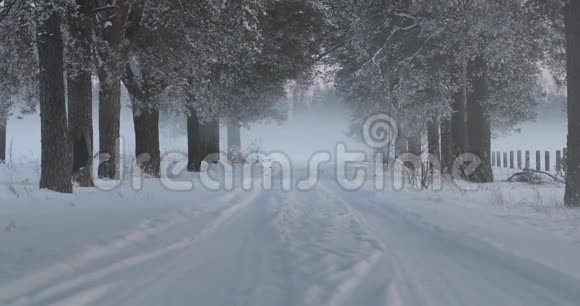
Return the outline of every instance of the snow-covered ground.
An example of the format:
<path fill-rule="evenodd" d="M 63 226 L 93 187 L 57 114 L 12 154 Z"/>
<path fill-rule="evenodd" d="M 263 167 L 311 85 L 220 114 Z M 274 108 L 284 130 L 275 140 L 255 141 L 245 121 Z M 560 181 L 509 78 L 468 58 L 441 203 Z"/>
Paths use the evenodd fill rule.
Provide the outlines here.
<path fill-rule="evenodd" d="M 127 183 L 109 192 L 77 188 L 72 196 L 38 191 L 34 164 L 14 168 L 0 167 L 0 305 L 224 305 L 577 305 L 580 298 L 580 213 L 562 208 L 563 186 L 531 187 L 527 185 L 502 183 L 481 186 L 477 191 L 460 192 L 449 182 L 442 191 L 375 191 L 370 183 L 354 193 L 339 188 L 331 170 L 327 169 L 316 188 L 308 192 L 254 189 L 250 191 L 211 192 L 201 188 L 188 192 L 169 192 L 157 179 L 146 180 L 143 190 L 135 191 Z M 182 179 L 198 182 L 200 177 L 185 173 Z"/>
<path fill-rule="evenodd" d="M 374 190 L 372 175 L 367 176 L 368 182 L 355 192 L 340 188 L 331 165 L 323 168 L 317 186 L 309 191 L 283 191 L 275 184 L 272 190 L 235 188 L 231 191 L 210 191 L 202 187 L 199 175 L 181 174 L 177 179 L 194 182 L 194 190 L 183 192 L 170 191 L 157 179 L 146 179 L 142 188 L 135 190 L 129 180 L 110 191 L 76 188 L 73 195 L 64 195 L 38 190 L 39 127 L 35 116 L 11 121 L 8 129 L 13 151 L 8 166 L 0 164 L 0 305 L 79 306 L 90 305 L 181 306 L 286 305 L 290 306 L 355 305 L 359 306 L 486 305 L 579 305 L 580 294 L 580 211 L 565 209 L 562 204 L 564 185 L 537 186 L 500 182 L 512 172 L 497 169 L 498 183 L 479 186 L 476 191 L 461 191 L 448 181 L 440 191 Z M 266 151 L 283 151 L 295 161 L 294 183 L 307 173 L 299 167 L 309 155 L 321 150 L 332 151 L 336 142 L 345 142 L 352 148 L 361 148 L 344 135 L 347 117 L 334 116 L 335 120 L 297 121 L 284 126 L 256 125 L 242 131 L 245 146 L 255 145 Z M 163 152 L 185 150 L 186 138 L 165 131 L 161 140 Z M 496 150 L 518 149 L 530 142 L 516 143 L 517 134 L 512 140 L 495 140 Z M 129 156 L 132 144 L 128 110 L 124 109 L 124 138 Z M 562 146 L 561 140 L 555 140 L 553 146 Z M 394 185 L 387 176 L 387 186 Z"/>

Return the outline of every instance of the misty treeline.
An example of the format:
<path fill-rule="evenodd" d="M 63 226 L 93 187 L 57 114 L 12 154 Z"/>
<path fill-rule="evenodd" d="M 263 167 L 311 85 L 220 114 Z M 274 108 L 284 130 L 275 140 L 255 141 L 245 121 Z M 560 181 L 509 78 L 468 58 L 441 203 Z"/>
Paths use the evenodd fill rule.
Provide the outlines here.
<path fill-rule="evenodd" d="M 331 79 L 337 92 L 349 105 L 353 114 L 353 126 L 361 125 L 365 118 L 376 113 L 387 113 L 398 121 L 401 140 L 395 150 L 421 154 L 424 134 L 428 140 L 428 152 L 440 157 L 445 171 L 449 171 L 457 156 L 471 152 L 481 158 L 483 165 L 465 179 L 476 182 L 493 182 L 490 147 L 493 133 L 508 130 L 520 123 L 534 118 L 535 103 L 542 94 L 541 71 L 548 70 L 561 87 L 568 90 L 569 119 L 566 204 L 580 206 L 580 92 L 580 2 L 564 0 L 250 0 L 198 1 L 152 0 L 2 0 L 0 8 L 0 154 L 5 150 L 5 126 L 14 102 L 27 111 L 40 105 L 42 133 L 42 162 L 41 187 L 70 193 L 73 178 L 83 186 L 92 186 L 93 135 L 92 104 L 99 104 L 99 178 L 117 178 L 119 174 L 118 142 L 121 87 L 127 88 L 131 99 L 136 143 L 135 155 L 146 174 L 160 176 L 159 111 L 176 111 L 187 115 L 189 171 L 199 171 L 202 159 L 219 151 L 219 121 L 228 123 L 228 139 L 239 147 L 239 125 L 270 117 L 280 117 L 274 103 L 287 95 L 302 96 L 322 70 Z M 92 101 L 93 80 L 98 80 L 98 101 Z"/>
<path fill-rule="evenodd" d="M 72 178 L 82 186 L 92 186 L 92 157 L 98 153 L 98 176 L 102 178 L 119 178 L 120 97 L 123 86 L 127 89 L 131 102 L 136 143 L 135 157 L 145 173 L 158 177 L 160 172 L 159 123 L 160 111 L 167 110 L 186 114 L 189 143 L 189 171 L 199 171 L 203 158 L 219 151 L 219 119 L 229 122 L 234 134 L 239 124 L 276 115 L 272 102 L 284 94 L 286 81 L 306 75 L 318 58 L 321 46 L 318 39 L 325 26 L 324 10 L 317 1 L 301 0 L 268 1 L 261 0 L 212 1 L 137 0 L 10 0 L 1 2 L 0 84 L 2 110 L 11 108 L 11 101 L 40 106 L 42 151 L 40 187 L 63 192 L 72 192 Z M 93 153 L 92 103 L 98 103 L 99 149 Z M 98 80 L 98 101 L 92 101 L 93 80 Z M 3 110 L 1 118 L 4 127 L 8 113 Z"/>

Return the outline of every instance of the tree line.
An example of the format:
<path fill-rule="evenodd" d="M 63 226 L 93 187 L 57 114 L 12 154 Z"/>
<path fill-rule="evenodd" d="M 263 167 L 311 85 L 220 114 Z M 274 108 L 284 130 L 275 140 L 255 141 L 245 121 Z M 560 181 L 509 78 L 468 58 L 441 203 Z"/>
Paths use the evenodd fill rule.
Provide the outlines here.
<path fill-rule="evenodd" d="M 464 153 L 473 153 L 481 159 L 482 165 L 464 179 L 485 184 L 494 181 L 491 162 L 491 140 L 494 133 L 514 129 L 519 123 L 534 119 L 536 102 L 545 94 L 540 76 L 543 70 L 548 70 L 560 86 L 567 88 L 569 126 L 568 139 L 566 205 L 580 207 L 580 109 L 579 105 L 580 41 L 580 2 L 563 0 L 369 0 L 365 1 L 332 1 L 327 4 L 332 7 L 335 46 L 326 57 L 326 62 L 337 66 L 335 80 L 337 89 L 349 100 L 356 119 L 353 125 L 358 130 L 366 117 L 378 112 L 386 112 L 398 121 L 402 148 L 394 148 L 421 156 L 423 135 L 426 133 L 428 153 L 440 157 L 444 171 L 450 172 L 457 157 Z"/>
<path fill-rule="evenodd" d="M 187 114 L 189 171 L 199 171 L 202 158 L 219 150 L 219 118 L 228 122 L 228 137 L 234 145 L 239 145 L 239 125 L 266 117 L 277 116 L 274 101 L 286 94 L 288 83 L 301 93 L 315 74 L 315 66 L 325 66 L 331 75 L 338 95 L 348 102 L 354 115 L 353 126 L 361 125 L 365 117 L 378 112 L 387 113 L 398 120 L 406 151 L 421 154 L 423 133 L 427 135 L 429 153 L 440 156 L 444 169 L 450 169 L 457 156 L 471 152 L 481 158 L 482 165 L 465 179 L 485 183 L 494 181 L 491 164 L 491 141 L 493 133 L 512 129 L 520 123 L 534 118 L 535 103 L 542 94 L 541 70 L 549 70 L 559 85 L 567 86 L 569 115 L 566 204 L 570 206 L 580 206 L 580 59 L 580 2 L 570 0 L 230 0 L 222 1 L 124 0 L 4 0 L 1 7 L 0 68 L 0 141 L 12 97 L 18 96 L 24 109 L 34 108 L 34 100 L 39 100 L 42 125 L 42 164 L 41 187 L 70 193 L 72 175 L 84 186 L 92 185 L 92 79 L 99 79 L 99 177 L 116 178 L 119 172 L 118 153 L 121 84 L 128 90 L 131 100 L 136 143 L 135 155 L 147 157 L 139 161 L 145 172 L 158 177 L 160 170 L 159 133 L 159 112 L 168 108 Z"/>
<path fill-rule="evenodd" d="M 323 10 L 316 1 L 302 0 L 267 1 L 261 0 L 214 1 L 134 0 L 7 0 L 1 2 L 0 83 L 2 96 L 0 109 L 1 133 L 4 137 L 8 113 L 15 96 L 19 102 L 26 95 L 40 105 L 42 149 L 40 187 L 62 192 L 72 192 L 72 178 L 82 186 L 92 186 L 93 134 L 92 110 L 93 102 L 93 79 L 98 79 L 99 177 L 115 179 L 119 176 L 120 101 L 122 86 L 126 88 L 131 99 L 136 146 L 135 153 L 144 172 L 156 177 L 160 175 L 159 110 L 170 109 L 187 113 L 189 171 L 199 171 L 202 159 L 211 153 L 219 152 L 219 119 L 227 119 L 233 134 L 239 133 L 239 124 L 272 115 L 275 111 L 272 101 L 282 95 L 287 81 L 308 74 L 315 63 L 321 47 L 318 39 L 326 21 Z M 3 153 L 6 146 L 4 138 L 0 148 Z"/>

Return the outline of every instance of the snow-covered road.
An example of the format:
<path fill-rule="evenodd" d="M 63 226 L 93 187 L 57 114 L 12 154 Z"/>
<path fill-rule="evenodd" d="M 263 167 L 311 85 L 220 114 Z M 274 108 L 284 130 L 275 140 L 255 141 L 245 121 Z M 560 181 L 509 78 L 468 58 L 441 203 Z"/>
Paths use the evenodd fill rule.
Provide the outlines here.
<path fill-rule="evenodd" d="M 475 240 L 463 234 L 444 230 L 438 227 L 418 222 L 414 216 L 389 203 L 357 201 L 358 195 L 343 193 L 346 205 L 350 205 L 365 221 L 374 234 L 385 246 L 385 251 L 373 271 L 360 285 L 359 293 L 352 296 L 347 305 L 552 305 L 577 305 L 580 300 L 580 281 L 523 258 L 515 256 L 484 242 Z M 381 302 L 381 296 L 386 292 L 386 302 Z"/>
<path fill-rule="evenodd" d="M 206 207 L 185 204 L 146 226 L 140 225 L 126 232 L 125 237 L 71 254 L 60 261 L 7 280 L 0 277 L 0 305 L 43 305 L 81 306 L 85 305 L 170 306 L 236 306 L 314 306 L 333 305 L 380 306 L 526 305 L 578 305 L 580 298 L 580 280 L 562 270 L 544 264 L 464 233 L 427 222 L 407 208 L 402 197 L 365 189 L 355 192 L 344 191 L 328 180 L 309 192 L 256 191 L 248 192 L 240 191 L 213 197 L 214 204 Z"/>

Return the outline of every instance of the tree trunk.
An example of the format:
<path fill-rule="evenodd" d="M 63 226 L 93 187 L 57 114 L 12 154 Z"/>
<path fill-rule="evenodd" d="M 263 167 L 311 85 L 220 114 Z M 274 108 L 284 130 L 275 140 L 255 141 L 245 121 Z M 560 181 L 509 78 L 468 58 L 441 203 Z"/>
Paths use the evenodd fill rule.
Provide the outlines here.
<path fill-rule="evenodd" d="M 395 158 L 397 158 L 404 154 L 409 152 L 407 139 L 403 138 L 399 138 L 396 140 L 395 147 Z"/>
<path fill-rule="evenodd" d="M 455 100 L 452 106 L 453 110 L 451 120 L 451 143 L 452 149 L 453 159 L 457 158 L 461 154 L 466 152 L 467 142 L 466 143 L 467 126 L 466 128 L 465 99 L 462 93 L 456 95 Z"/>
<path fill-rule="evenodd" d="M 188 115 L 187 120 L 188 149 L 188 171 L 193 172 L 201 172 L 201 163 L 203 160 L 204 156 L 202 156 L 199 119 L 197 117 L 196 111 L 192 108 L 191 108 Z"/>
<path fill-rule="evenodd" d="M 6 135 L 7 119 L 7 115 L 0 113 L 0 163 L 5 163 L 6 161 L 6 142 L 7 138 Z"/>
<path fill-rule="evenodd" d="M 94 187 L 92 170 L 93 152 L 92 96 L 92 75 L 90 69 L 81 66 L 92 60 L 92 26 L 94 5 L 92 0 L 76 0 L 78 11 L 72 11 L 68 13 L 69 31 L 72 44 L 68 47 L 71 54 L 72 64 L 68 73 L 67 85 L 68 97 L 69 127 L 69 133 L 73 164 L 72 173 L 73 179 L 77 181 L 81 187 Z"/>
<path fill-rule="evenodd" d="M 228 121 L 227 130 L 227 136 L 228 150 L 241 150 L 241 136 L 240 125 L 236 122 Z"/>
<path fill-rule="evenodd" d="M 120 112 L 120 107 L 121 85 L 120 80 L 111 80 L 104 74 L 100 74 L 100 81 L 99 104 L 99 128 L 100 158 L 98 170 L 98 176 L 101 178 L 118 179 L 120 175 Z"/>
<path fill-rule="evenodd" d="M 70 77 L 68 79 L 69 127 L 70 147 L 72 150 L 72 162 L 73 160 L 72 174 L 73 178 L 78 182 L 81 187 L 94 187 L 92 171 L 93 149 L 92 103 L 92 86 L 91 73 L 84 72 L 74 78 Z"/>
<path fill-rule="evenodd" d="M 419 157 L 421 157 L 422 153 L 422 140 L 420 135 L 415 135 L 408 137 L 408 143 L 409 153 L 413 154 Z"/>
<path fill-rule="evenodd" d="M 119 64 L 124 57 L 120 52 L 120 45 L 122 41 L 124 30 L 127 24 L 127 18 L 130 9 L 128 0 L 110 1 L 112 0 L 97 0 L 96 2 L 99 8 L 106 7 L 115 4 L 118 9 L 102 11 L 100 17 L 109 21 L 109 26 L 102 26 L 101 36 L 108 44 L 101 44 L 106 47 L 97 48 L 99 59 L 102 64 L 99 68 L 100 89 L 99 96 L 99 140 L 100 146 L 99 150 L 101 158 L 99 162 L 98 172 L 98 176 L 102 178 L 120 179 L 120 124 L 121 68 Z"/>
<path fill-rule="evenodd" d="M 493 175 L 491 161 L 491 129 L 490 120 L 485 105 L 488 99 L 487 66 L 485 60 L 479 56 L 472 64 L 471 73 L 472 90 L 469 96 L 467 108 L 468 122 L 468 137 L 469 143 L 468 148 L 470 153 L 477 155 L 481 160 L 482 163 L 468 179 L 473 182 L 486 183 L 493 182 Z"/>
<path fill-rule="evenodd" d="M 408 153 L 412 155 L 412 162 L 410 161 L 405 162 L 405 166 L 410 169 L 416 174 L 418 174 L 420 170 L 415 167 L 415 164 L 419 163 L 420 165 L 422 162 L 422 141 L 420 133 L 417 135 L 412 135 L 407 137 Z"/>
<path fill-rule="evenodd" d="M 449 174 L 452 168 L 455 157 L 454 156 L 454 152 L 452 140 L 453 139 L 452 130 L 452 122 L 450 118 L 446 118 L 441 121 L 441 126 L 440 130 L 441 134 L 441 165 L 443 173 Z"/>
<path fill-rule="evenodd" d="M 461 153 L 466 152 L 469 146 L 469 129 L 468 131 L 469 123 L 468 105 L 469 101 L 469 80 L 468 67 L 469 63 L 465 63 L 463 67 L 463 88 L 459 102 L 459 107 L 460 117 L 462 121 L 461 124 L 462 131 L 461 133 L 462 139 L 457 143 L 462 143 Z"/>
<path fill-rule="evenodd" d="M 205 159 L 210 155 L 219 156 L 220 152 L 220 147 L 219 143 L 220 141 L 220 137 L 219 120 L 216 119 L 210 122 L 200 125 L 200 138 L 201 156 Z M 216 162 L 220 159 L 212 158 L 210 162 Z"/>
<path fill-rule="evenodd" d="M 428 123 L 428 153 L 435 156 L 439 159 L 441 158 L 441 145 L 440 140 L 441 136 L 440 133 L 440 121 L 438 117 L 433 117 Z"/>
<path fill-rule="evenodd" d="M 139 106 L 140 102 L 134 101 L 133 106 L 133 116 L 135 135 L 135 155 L 142 170 L 146 173 L 154 177 L 160 177 L 160 156 L 159 133 L 159 110 L 148 107 L 144 108 Z"/>
<path fill-rule="evenodd" d="M 133 72 L 129 64 L 126 66 L 124 78 L 124 83 L 130 94 L 132 100 L 133 116 L 136 145 L 135 152 L 138 163 L 144 172 L 154 177 L 160 177 L 160 165 L 161 159 L 160 155 L 159 134 L 159 110 L 155 101 L 161 92 L 166 88 L 165 83 L 161 80 L 151 76 L 147 71 L 143 71 L 141 76 L 137 77 Z"/>
<path fill-rule="evenodd" d="M 53 10 L 44 16 L 43 12 L 39 13 L 37 44 L 40 72 L 39 76 L 40 92 L 41 138 L 41 170 L 40 187 L 63 193 L 72 193 L 71 168 L 71 156 L 68 145 L 68 135 L 64 78 L 63 47 L 61 28 L 61 18 L 58 12 L 49 7 L 44 10 Z"/>
<path fill-rule="evenodd" d="M 227 142 L 228 148 L 227 153 L 229 161 L 233 163 L 240 164 L 244 162 L 244 158 L 242 153 L 241 144 L 241 134 L 240 127 L 239 123 L 234 121 L 228 120 L 227 127 Z"/>
<path fill-rule="evenodd" d="M 567 63 L 568 83 L 567 87 L 568 93 L 568 141 L 567 164 L 567 180 L 565 196 L 565 204 L 569 207 L 580 207 L 580 1 L 570 1 L 565 11 L 567 50 Z"/>

